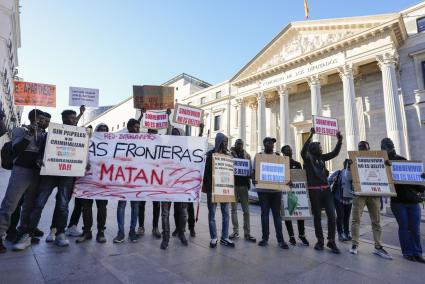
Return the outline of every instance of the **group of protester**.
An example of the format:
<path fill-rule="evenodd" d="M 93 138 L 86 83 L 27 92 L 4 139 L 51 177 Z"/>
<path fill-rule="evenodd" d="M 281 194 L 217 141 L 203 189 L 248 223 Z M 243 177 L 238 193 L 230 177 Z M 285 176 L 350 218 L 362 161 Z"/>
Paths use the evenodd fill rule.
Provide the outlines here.
<path fill-rule="evenodd" d="M 6 252 L 3 237 L 14 243 L 13 250 L 23 250 L 40 240 L 44 233 L 37 228 L 43 210 L 53 189 L 57 188 L 55 207 L 50 230 L 46 240 L 60 246 L 69 246 L 67 235 L 78 237 L 76 242 L 81 243 L 92 239 L 93 213 L 92 214 L 93 200 L 75 198 L 75 204 L 71 219 L 68 225 L 68 205 L 72 196 L 75 178 L 63 176 L 40 176 L 50 118 L 50 114 L 34 108 L 29 114 L 30 125 L 19 127 L 12 131 L 12 149 L 13 165 L 7 189 L 0 208 L 0 253 Z M 254 165 L 257 155 L 283 155 L 289 157 L 291 169 L 305 169 L 307 177 L 307 184 L 317 241 L 314 248 L 319 251 L 324 250 L 325 241 L 321 224 L 321 214 L 324 207 L 327 216 L 328 226 L 327 246 L 335 255 L 340 253 L 335 240 L 337 230 L 339 241 L 352 241 L 351 253 L 358 254 L 360 220 L 364 207 L 367 206 L 372 223 L 376 254 L 385 258 L 392 259 L 381 244 L 380 197 L 354 195 L 351 171 L 352 160 L 345 160 L 343 169 L 334 173 L 330 176 L 325 163 L 338 156 L 341 149 L 343 138 L 341 134 L 337 134 L 337 144 L 332 152 L 324 154 L 320 142 L 311 142 L 315 132 L 313 127 L 301 151 L 304 167 L 292 158 L 292 148 L 288 145 L 283 146 L 280 153 L 274 151 L 276 139 L 267 136 L 263 141 L 264 151 L 254 156 Z M 269 237 L 269 213 L 272 212 L 278 246 L 283 249 L 290 248 L 283 238 L 281 213 L 282 205 L 282 192 L 259 187 L 255 177 L 255 170 L 248 176 L 235 176 L 235 191 L 236 203 L 220 203 L 222 218 L 221 236 L 219 242 L 215 217 L 217 203 L 213 202 L 213 154 L 218 153 L 240 159 L 252 160 L 250 156 L 244 149 L 244 142 L 238 138 L 229 152 L 228 137 L 219 132 L 215 138 L 214 148 L 207 153 L 202 190 L 207 196 L 209 230 L 211 239 L 210 247 L 215 248 L 218 243 L 230 247 L 235 247 L 234 240 L 239 238 L 239 227 L 237 215 L 237 206 L 239 201 L 242 207 L 244 240 L 256 243 L 256 238 L 251 235 L 248 192 L 253 184 L 258 196 L 261 209 L 262 235 L 258 245 L 263 247 L 268 245 Z M 409 185 L 395 185 L 397 197 L 391 197 L 391 207 L 399 226 L 399 237 L 403 255 L 408 260 L 424 263 L 420 239 L 420 192 L 424 192 L 424 187 Z M 191 237 L 196 237 L 194 203 L 174 202 L 175 229 L 171 234 L 169 218 L 172 202 L 153 202 L 153 236 L 162 240 L 160 248 L 167 249 L 171 236 L 177 236 L 185 247 L 189 244 L 184 233 L 188 222 Z M 130 201 L 131 217 L 128 238 L 131 242 L 137 242 L 139 237 L 144 236 L 145 201 Z M 97 230 L 96 241 L 103 244 L 107 241 L 104 233 L 107 215 L 107 200 L 95 200 L 97 208 Z M 119 243 L 125 242 L 125 213 L 126 201 L 118 201 L 117 214 L 118 233 L 112 242 Z M 62 112 L 62 123 L 76 126 L 85 109 L 82 105 L 79 116 L 74 110 L 66 110 Z M 396 154 L 393 142 L 388 137 L 381 141 L 381 150 L 387 151 L 390 160 L 406 160 Z M 128 133 L 139 133 L 144 110 L 138 119 L 130 119 L 127 123 Z M 310 246 L 305 234 L 304 220 L 297 220 L 298 236 L 303 246 Z M 297 243 L 291 221 L 285 221 L 290 244 L 295 246 Z M 169 125 L 166 135 L 185 136 L 184 130 Z M 95 127 L 94 132 L 109 132 L 107 124 L 100 124 Z M 359 151 L 371 150 L 367 141 L 361 141 L 358 146 Z M 83 232 L 76 228 L 81 215 L 83 220 Z M 229 235 L 230 207 L 233 232 Z M 160 214 L 162 222 L 162 234 L 158 228 Z M 158 134 L 157 130 L 149 128 L 148 133 Z M 201 123 L 199 136 L 203 135 L 203 125 Z M 351 234 L 349 224 L 352 211 Z M 172 112 L 167 110 L 168 116 Z"/>

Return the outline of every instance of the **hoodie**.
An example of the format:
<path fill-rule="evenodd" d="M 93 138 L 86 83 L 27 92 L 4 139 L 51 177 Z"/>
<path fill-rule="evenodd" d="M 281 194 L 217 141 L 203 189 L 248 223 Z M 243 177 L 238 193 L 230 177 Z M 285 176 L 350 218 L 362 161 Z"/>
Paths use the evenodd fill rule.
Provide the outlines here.
<path fill-rule="evenodd" d="M 206 161 L 204 173 L 202 192 L 207 193 L 212 193 L 212 167 L 213 169 L 212 161 L 212 157 L 213 153 L 218 153 L 220 148 L 220 146 L 227 137 L 222 133 L 218 133 L 215 138 L 215 144 L 214 149 L 207 152 L 206 157 Z M 229 155 L 227 151 L 225 152 L 227 153 L 222 153 L 225 155 Z"/>

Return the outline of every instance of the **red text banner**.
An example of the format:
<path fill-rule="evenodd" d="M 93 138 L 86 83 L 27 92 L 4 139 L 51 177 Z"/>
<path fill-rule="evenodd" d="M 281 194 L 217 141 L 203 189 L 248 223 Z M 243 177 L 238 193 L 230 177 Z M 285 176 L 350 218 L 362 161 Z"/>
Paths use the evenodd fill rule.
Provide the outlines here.
<path fill-rule="evenodd" d="M 316 134 L 323 135 L 336 136 L 337 132 L 339 131 L 337 119 L 332 118 L 313 115 L 313 126 L 315 130 Z"/>
<path fill-rule="evenodd" d="M 154 111 L 148 111 L 144 114 L 143 119 L 143 126 L 144 128 L 153 129 L 162 129 L 167 128 L 169 124 L 168 119 L 168 114 L 164 111 L 158 111 L 160 112 Z"/>
<path fill-rule="evenodd" d="M 22 106 L 35 106 L 56 107 L 56 86 L 54 85 L 35 83 L 19 81 L 14 81 L 14 101 L 15 105 Z"/>
<path fill-rule="evenodd" d="M 202 123 L 203 117 L 203 110 L 198 108 L 193 107 L 188 105 L 176 104 L 173 121 L 176 123 L 181 124 L 198 127 Z"/>

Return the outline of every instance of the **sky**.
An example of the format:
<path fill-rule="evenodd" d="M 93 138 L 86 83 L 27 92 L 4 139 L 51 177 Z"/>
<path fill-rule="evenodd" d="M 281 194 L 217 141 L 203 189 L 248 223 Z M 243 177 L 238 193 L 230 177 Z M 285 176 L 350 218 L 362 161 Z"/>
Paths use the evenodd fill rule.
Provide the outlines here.
<path fill-rule="evenodd" d="M 216 84 L 231 78 L 290 22 L 305 20 L 303 0 L 244 0 L 57 0 L 20 0 L 21 10 L 21 47 L 18 52 L 19 68 L 19 76 L 26 81 L 53 84 L 57 86 L 57 108 L 44 109 L 52 114 L 52 122 L 60 122 L 60 112 L 65 109 L 79 109 L 68 106 L 69 86 L 100 89 L 100 105 L 114 105 L 132 95 L 132 85 L 161 84 L 175 76 L 184 72 L 212 84 Z M 354 1 L 336 0 L 308 0 L 311 19 L 337 18 L 397 12 L 419 2 L 419 0 L 358 0 Z M 28 122 L 26 109 L 21 122 Z"/>

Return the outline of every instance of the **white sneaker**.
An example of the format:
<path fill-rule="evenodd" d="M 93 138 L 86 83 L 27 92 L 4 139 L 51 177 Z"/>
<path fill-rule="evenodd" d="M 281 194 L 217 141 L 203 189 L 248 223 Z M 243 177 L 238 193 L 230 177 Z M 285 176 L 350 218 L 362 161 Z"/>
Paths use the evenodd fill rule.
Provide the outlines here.
<path fill-rule="evenodd" d="M 45 241 L 48 243 L 51 243 L 55 241 L 56 237 L 56 232 L 57 232 L 56 228 L 52 228 L 50 231 L 49 235 L 47 236 Z"/>
<path fill-rule="evenodd" d="M 69 246 L 69 241 L 66 237 L 64 233 L 62 233 L 57 236 L 56 237 L 55 244 L 60 247 L 64 247 Z"/>
<path fill-rule="evenodd" d="M 26 249 L 27 247 L 31 246 L 31 238 L 29 234 L 24 234 L 18 241 L 17 243 L 13 245 L 13 250 L 18 251 L 22 251 Z"/>
<path fill-rule="evenodd" d="M 69 236 L 74 237 L 78 237 L 82 235 L 82 232 L 78 230 L 77 226 L 75 225 L 72 226 L 66 229 L 66 235 Z"/>

